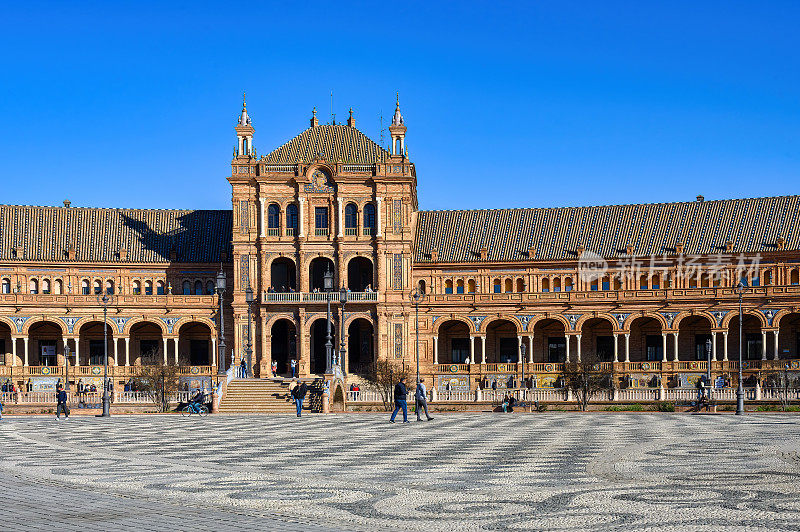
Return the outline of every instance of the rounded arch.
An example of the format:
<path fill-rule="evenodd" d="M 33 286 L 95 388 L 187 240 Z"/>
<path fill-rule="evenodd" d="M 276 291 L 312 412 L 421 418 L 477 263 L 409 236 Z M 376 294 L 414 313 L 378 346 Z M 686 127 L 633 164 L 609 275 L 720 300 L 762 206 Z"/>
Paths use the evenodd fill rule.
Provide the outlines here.
<path fill-rule="evenodd" d="M 499 315 L 501 316 L 490 317 L 486 317 L 481 324 L 479 332 L 486 333 L 491 325 L 496 322 L 501 321 L 506 321 L 511 323 L 514 325 L 516 333 L 521 335 L 524 330 L 524 327 L 520 321 L 515 317 L 508 315 Z"/>
<path fill-rule="evenodd" d="M 284 313 L 279 313 L 269 318 L 266 323 L 265 329 L 270 329 L 276 324 L 278 320 L 285 319 L 290 321 L 297 327 L 295 316 L 290 313 L 286 312 Z"/>
<path fill-rule="evenodd" d="M 157 327 L 161 330 L 161 334 L 166 337 L 167 333 L 166 323 L 165 325 L 162 320 L 146 318 L 131 318 L 126 324 L 123 330 L 123 335 L 130 335 L 132 328 L 139 324 L 145 323 L 153 325 Z"/>
<path fill-rule="evenodd" d="M 572 331 L 571 326 L 568 320 L 563 316 L 559 314 L 553 314 L 548 316 L 540 315 L 536 315 L 529 321 L 527 331 L 533 331 L 536 324 L 542 321 L 549 320 L 554 320 L 561 323 L 564 327 L 566 331 Z"/>
<path fill-rule="evenodd" d="M 357 292 L 364 292 L 368 287 L 371 291 L 373 288 L 374 270 L 374 266 L 371 260 L 364 256 L 355 256 L 348 261 L 347 266 L 347 286 L 350 291 Z"/>
<path fill-rule="evenodd" d="M 276 372 L 279 374 L 290 375 L 290 360 L 297 360 L 297 327 L 293 318 L 284 316 L 277 316 L 268 323 L 268 329 L 270 332 L 270 353 L 271 361 L 276 364 Z"/>
<path fill-rule="evenodd" d="M 674 318 L 672 325 L 672 330 L 676 331 L 679 329 L 681 322 L 689 318 L 696 317 L 702 317 L 706 319 L 709 323 L 712 328 L 716 328 L 716 320 L 714 316 L 704 311 L 697 311 L 693 313 L 686 311 L 682 311 Z"/>
<path fill-rule="evenodd" d="M 279 229 L 281 224 L 280 225 L 281 215 L 281 209 L 278 204 L 273 202 L 268 205 L 267 212 L 267 229 Z"/>
<path fill-rule="evenodd" d="M 80 335 L 83 329 L 90 324 L 96 324 L 103 323 L 103 319 L 102 315 L 89 316 L 82 319 L 78 321 L 75 325 L 73 329 L 75 335 Z M 118 329 L 116 325 L 110 317 L 105 321 L 106 324 L 114 334 L 118 334 Z"/>
<path fill-rule="evenodd" d="M 327 321 L 325 315 L 323 315 L 310 321 L 310 332 L 309 339 L 310 351 L 309 355 L 310 361 L 310 365 L 309 372 L 313 374 L 320 374 L 325 372 L 327 364 L 327 353 L 325 344 L 327 343 Z M 338 346 L 338 329 L 335 322 L 332 319 L 330 335 L 333 346 L 333 350 L 337 350 Z"/>
<path fill-rule="evenodd" d="M 371 315 L 368 313 L 356 313 L 352 314 L 348 312 L 348 316 L 345 320 L 345 328 L 349 327 L 353 322 L 358 319 L 362 319 L 368 321 L 374 328 L 374 322 Z"/>
<path fill-rule="evenodd" d="M 665 360 L 663 340 L 664 323 L 655 315 L 639 315 L 627 320 L 626 325 L 629 343 L 629 360 L 632 362 L 659 361 Z"/>
<path fill-rule="evenodd" d="M 627 318 L 623 324 L 623 329 L 630 332 L 633 322 L 639 319 L 646 318 L 650 318 L 654 319 L 658 321 L 661 328 L 663 330 L 668 328 L 666 320 L 663 316 L 657 313 L 647 312 L 643 313 L 638 313 L 632 314 Z"/>
<path fill-rule="evenodd" d="M 485 359 L 487 363 L 513 363 L 518 362 L 519 354 L 519 339 L 521 328 L 520 323 L 516 320 L 509 317 L 499 317 L 491 320 L 485 320 L 483 329 L 486 335 L 486 340 L 485 344 L 486 348 Z"/>
<path fill-rule="evenodd" d="M 461 364 L 466 363 L 469 358 L 470 352 L 470 346 L 474 341 L 471 331 L 470 325 L 464 320 L 454 317 L 448 319 L 444 319 L 437 330 L 435 341 L 437 345 L 435 349 L 438 351 L 438 363 L 443 364 Z M 468 362 L 475 363 L 474 359 Z"/>
<path fill-rule="evenodd" d="M 180 318 L 180 319 L 173 328 L 173 333 L 177 335 L 181 334 L 184 328 L 194 323 L 199 323 L 208 327 L 212 337 L 216 337 L 216 330 L 217 326 L 210 318 L 194 316 L 190 318 Z"/>
<path fill-rule="evenodd" d="M 603 313 L 598 313 L 597 315 L 589 314 L 585 314 L 581 316 L 578 320 L 575 325 L 574 331 L 580 333 L 583 326 L 587 321 L 594 319 L 599 319 L 607 321 L 610 325 L 613 331 L 617 331 L 619 326 L 618 322 L 613 316 Z"/>
<path fill-rule="evenodd" d="M 27 320 L 22 329 L 21 335 L 28 335 L 31 328 L 37 324 L 44 323 L 49 323 L 54 325 L 60 329 L 63 336 L 68 336 L 68 331 L 65 323 L 59 319 L 43 316 L 38 317 L 32 317 L 31 319 Z M 16 330 L 16 326 L 14 326 L 12 330 Z"/>
<path fill-rule="evenodd" d="M 296 290 L 296 265 L 294 259 L 284 256 L 274 256 L 268 263 L 267 267 L 270 273 L 270 278 L 269 285 L 273 291 L 284 292 L 292 290 Z"/>
<path fill-rule="evenodd" d="M 436 321 L 433 326 L 433 334 L 438 335 L 443 324 L 444 324 L 450 321 L 458 321 L 466 324 L 467 328 L 470 333 L 475 333 L 476 331 L 473 322 L 467 318 L 462 316 L 450 316 L 446 317 L 443 317 Z"/>
<path fill-rule="evenodd" d="M 753 310 L 748 311 L 743 311 L 743 316 L 752 316 L 756 318 L 759 322 L 761 328 L 769 327 L 766 317 L 759 311 Z M 729 310 L 721 322 L 720 328 L 728 329 L 729 328 L 731 321 L 738 318 L 738 310 Z"/>
<path fill-rule="evenodd" d="M 345 229 L 350 229 L 352 232 L 352 234 L 358 234 L 353 230 L 357 230 L 358 226 L 358 207 L 355 203 L 351 201 L 346 204 L 344 210 L 344 223 Z"/>
<path fill-rule="evenodd" d="M 772 327 L 779 327 L 782 319 L 787 316 L 791 314 L 796 314 L 788 309 L 782 309 L 776 313 L 773 318 L 772 323 Z"/>
<path fill-rule="evenodd" d="M 347 334 L 347 367 L 349 373 L 362 373 L 368 369 L 376 359 L 374 349 L 374 325 L 371 320 L 367 319 L 363 316 L 357 316 L 346 326 Z"/>
<path fill-rule="evenodd" d="M 325 272 L 329 269 L 334 273 L 334 288 L 337 284 L 336 280 L 337 274 L 334 259 L 326 254 L 322 254 L 306 260 L 304 269 L 308 271 L 309 279 L 309 289 L 313 291 L 314 289 L 323 290 L 323 277 Z"/>

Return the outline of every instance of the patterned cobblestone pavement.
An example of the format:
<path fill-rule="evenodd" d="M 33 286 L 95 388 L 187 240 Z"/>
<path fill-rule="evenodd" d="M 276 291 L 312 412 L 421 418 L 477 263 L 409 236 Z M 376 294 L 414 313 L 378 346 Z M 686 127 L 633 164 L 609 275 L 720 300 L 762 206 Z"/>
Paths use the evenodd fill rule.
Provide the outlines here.
<path fill-rule="evenodd" d="M 285 416 L 211 416 L 205 419 L 168 416 L 116 416 L 109 419 L 75 418 L 60 422 L 48 417 L 7 417 L 0 421 L 0 493 L 0 523 L 13 528 L 82 529 L 102 523 L 120 530 L 143 529 L 404 530 L 800 530 L 800 417 L 776 415 L 718 416 L 552 413 L 531 415 L 439 414 L 433 422 L 389 425 L 382 415 L 311 416 L 299 419 Z"/>

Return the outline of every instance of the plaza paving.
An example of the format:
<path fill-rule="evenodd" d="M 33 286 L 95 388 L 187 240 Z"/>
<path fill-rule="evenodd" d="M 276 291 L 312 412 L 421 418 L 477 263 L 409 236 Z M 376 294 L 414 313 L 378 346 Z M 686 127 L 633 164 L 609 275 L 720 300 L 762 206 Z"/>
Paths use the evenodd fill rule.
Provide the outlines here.
<path fill-rule="evenodd" d="M 800 417 L 775 415 L 693 416 L 682 414 L 594 414 L 550 413 L 529 415 L 475 414 L 438 414 L 433 422 L 389 425 L 383 415 L 310 416 L 299 419 L 289 416 L 210 416 L 205 419 L 168 416 L 118 416 L 108 419 L 77 417 L 61 423 L 50 417 L 5 417 L 0 423 L 0 493 L 0 523 L 12 529 L 217 530 L 231 529 L 296 530 L 735 530 L 800 530 Z"/>

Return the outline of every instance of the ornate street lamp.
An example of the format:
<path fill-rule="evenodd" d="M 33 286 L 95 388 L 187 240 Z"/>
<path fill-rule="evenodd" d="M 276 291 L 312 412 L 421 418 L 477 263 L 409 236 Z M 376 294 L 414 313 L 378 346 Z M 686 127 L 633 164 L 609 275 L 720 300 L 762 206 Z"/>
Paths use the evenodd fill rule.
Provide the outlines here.
<path fill-rule="evenodd" d="M 102 404 L 102 414 L 98 417 L 110 417 L 110 402 L 108 386 L 109 385 L 108 376 L 108 356 L 107 333 L 108 329 L 107 318 L 108 307 L 113 304 L 114 295 L 100 292 L 96 297 L 98 304 L 103 307 L 104 325 L 104 378 Z"/>
<path fill-rule="evenodd" d="M 713 343 L 711 339 L 707 339 L 706 343 L 705 343 L 707 359 L 707 371 L 706 375 L 707 379 L 707 397 L 710 404 L 711 397 L 712 383 L 711 360 L 711 355 L 713 347 Z"/>
<path fill-rule="evenodd" d="M 246 300 L 248 307 L 248 318 L 247 337 L 246 356 L 247 354 L 245 373 L 242 378 L 247 378 L 252 377 L 252 333 L 251 329 L 252 325 L 252 306 L 255 300 L 254 292 L 249 284 L 245 292 Z"/>
<path fill-rule="evenodd" d="M 343 361 L 346 355 L 345 338 L 345 303 L 346 305 L 348 295 L 346 287 L 342 286 L 339 292 L 339 300 L 341 306 L 340 325 L 340 354 L 335 365 L 338 366 L 343 372 L 344 365 Z"/>
<path fill-rule="evenodd" d="M 744 395 L 742 369 L 742 358 L 743 342 L 742 333 L 743 329 L 742 324 L 743 315 L 742 306 L 742 296 L 746 289 L 746 286 L 743 279 L 741 279 L 735 289 L 735 291 L 739 297 L 739 357 L 738 376 L 737 399 L 737 408 L 735 414 L 741 416 L 744 412 Z"/>
<path fill-rule="evenodd" d="M 68 343 L 68 339 L 64 339 L 64 344 L 65 369 L 65 390 L 70 390 L 69 377 L 69 363 L 70 349 Z"/>
<path fill-rule="evenodd" d="M 216 290 L 218 297 L 219 308 L 218 315 L 220 333 L 220 337 L 218 359 L 218 375 L 222 376 L 226 373 L 225 369 L 226 353 L 223 307 L 223 295 L 226 290 L 226 275 L 221 266 L 220 270 L 216 277 Z"/>
<path fill-rule="evenodd" d="M 527 348 L 526 344 L 522 343 L 520 347 L 521 356 L 522 360 L 522 380 L 521 384 L 522 394 L 522 399 L 523 404 L 522 406 L 524 410 L 524 403 L 527 390 L 527 386 L 525 380 L 525 374 L 526 354 Z"/>
<path fill-rule="evenodd" d="M 327 334 L 325 347 L 326 349 L 326 374 L 332 374 L 332 368 L 333 348 L 332 339 L 332 329 L 330 303 L 331 297 L 331 293 L 334 288 L 334 277 L 333 273 L 328 266 L 323 276 L 323 290 L 326 294 L 327 312 Z"/>
<path fill-rule="evenodd" d="M 415 309 L 415 321 L 416 333 L 415 346 L 416 368 L 416 386 L 419 386 L 420 380 L 419 357 L 419 306 L 425 297 L 425 293 L 420 290 L 418 286 L 409 293 L 409 298 Z"/>

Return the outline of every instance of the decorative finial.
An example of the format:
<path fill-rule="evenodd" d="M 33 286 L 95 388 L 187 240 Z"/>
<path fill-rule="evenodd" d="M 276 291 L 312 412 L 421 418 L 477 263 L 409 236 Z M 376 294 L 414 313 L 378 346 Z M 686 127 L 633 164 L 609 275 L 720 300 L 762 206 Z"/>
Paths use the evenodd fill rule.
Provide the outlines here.
<path fill-rule="evenodd" d="M 246 92 L 243 92 L 243 109 L 246 109 Z"/>
<path fill-rule="evenodd" d="M 396 105 L 399 109 L 399 91 L 397 91 L 396 94 Z"/>
<path fill-rule="evenodd" d="M 315 106 L 313 107 L 312 116 L 315 117 L 316 117 L 316 108 Z"/>
<path fill-rule="evenodd" d="M 349 109 L 349 115 L 352 119 L 353 114 L 353 110 L 351 106 Z"/>

